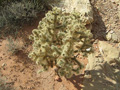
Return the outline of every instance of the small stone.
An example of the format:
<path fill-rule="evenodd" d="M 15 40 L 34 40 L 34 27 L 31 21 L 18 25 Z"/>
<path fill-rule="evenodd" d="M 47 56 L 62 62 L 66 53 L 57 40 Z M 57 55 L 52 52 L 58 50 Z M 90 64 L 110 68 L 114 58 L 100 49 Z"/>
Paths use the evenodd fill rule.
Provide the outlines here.
<path fill-rule="evenodd" d="M 89 48 L 88 48 L 85 50 L 89 52 L 90 50 L 91 52 L 91 47 Z"/>
<path fill-rule="evenodd" d="M 95 40 L 94 44 L 97 44 L 98 42 L 98 40 Z"/>
<path fill-rule="evenodd" d="M 118 38 L 116 34 L 114 32 L 112 35 L 112 41 L 114 42 L 118 42 Z"/>
<path fill-rule="evenodd" d="M 117 34 L 112 31 L 108 32 L 108 34 L 106 36 L 106 38 L 108 41 L 117 42 L 119 41 L 118 38 Z"/>
<path fill-rule="evenodd" d="M 115 33 L 113 32 L 115 31 L 110 31 L 111 34 Z"/>
<path fill-rule="evenodd" d="M 3 63 L 2 66 L 3 67 L 7 65 L 6 63 Z"/>
<path fill-rule="evenodd" d="M 108 33 L 106 36 L 107 40 L 110 41 L 112 37 L 111 33 Z"/>
<path fill-rule="evenodd" d="M 104 41 L 99 41 L 99 48 L 100 52 L 103 57 L 105 61 L 110 62 L 115 62 L 117 60 L 119 63 L 120 61 L 119 60 L 120 54 L 119 56 L 120 52 L 120 49 L 117 48 L 112 46 L 112 45 Z"/>
<path fill-rule="evenodd" d="M 60 83 L 61 79 L 57 74 L 55 77 L 55 81 L 59 81 Z"/>

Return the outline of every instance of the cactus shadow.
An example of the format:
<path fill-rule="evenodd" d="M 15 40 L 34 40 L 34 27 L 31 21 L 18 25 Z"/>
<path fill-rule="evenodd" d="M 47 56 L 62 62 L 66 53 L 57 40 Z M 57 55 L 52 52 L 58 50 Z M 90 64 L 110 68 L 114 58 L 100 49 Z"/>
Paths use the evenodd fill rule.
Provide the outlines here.
<path fill-rule="evenodd" d="M 93 8 L 93 18 L 94 20 L 92 24 L 92 28 L 91 33 L 92 31 L 93 37 L 94 39 L 105 40 L 106 40 L 106 29 L 104 21 L 103 21 L 101 16 L 97 8 L 92 4 Z"/>
<path fill-rule="evenodd" d="M 115 71 L 116 68 L 120 69 L 120 66 L 116 67 L 117 66 L 112 66 L 107 63 L 104 63 L 104 65 L 100 67 L 102 67 L 102 68 L 98 70 L 88 70 L 84 72 L 86 72 L 85 75 L 87 76 L 84 76 L 84 84 L 83 82 L 84 85 L 83 90 L 88 90 L 89 87 L 89 90 L 120 90 L 118 88 L 119 84 L 118 83 L 114 83 L 116 79 L 117 80 L 120 80 L 118 79 L 119 77 L 118 76 L 120 75 L 120 71 L 117 73 L 115 73 L 116 69 Z"/>
<path fill-rule="evenodd" d="M 24 63 L 22 64 L 26 66 L 28 65 L 32 65 L 30 64 L 35 65 L 35 64 L 29 57 L 28 59 L 28 54 L 23 51 L 24 50 L 19 50 L 16 54 L 16 56 L 19 58 L 15 61 L 17 62 L 20 63 Z"/>
<path fill-rule="evenodd" d="M 81 85 L 83 84 L 84 74 L 80 74 L 82 75 L 73 75 L 70 79 L 66 79 L 71 82 L 77 90 L 81 90 L 82 86 Z"/>

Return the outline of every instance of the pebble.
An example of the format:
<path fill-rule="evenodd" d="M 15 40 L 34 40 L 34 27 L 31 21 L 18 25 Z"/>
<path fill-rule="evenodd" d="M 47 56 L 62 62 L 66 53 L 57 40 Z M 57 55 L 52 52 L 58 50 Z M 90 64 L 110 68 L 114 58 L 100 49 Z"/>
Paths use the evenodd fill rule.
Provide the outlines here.
<path fill-rule="evenodd" d="M 89 51 L 93 48 L 89 47 L 91 48 L 87 48 L 86 51 L 90 52 Z"/>
<path fill-rule="evenodd" d="M 111 30 L 110 33 L 113 34 L 115 32 Z"/>
<path fill-rule="evenodd" d="M 118 38 L 116 34 L 114 32 L 112 35 L 112 38 L 114 42 L 118 42 Z"/>
<path fill-rule="evenodd" d="M 106 36 L 106 37 L 108 41 L 116 42 L 120 41 L 118 39 L 118 37 L 114 31 L 112 31 L 108 32 L 108 34 Z"/>
<path fill-rule="evenodd" d="M 7 65 L 6 63 L 3 63 L 2 66 L 3 67 Z"/>
<path fill-rule="evenodd" d="M 94 44 L 97 44 L 98 42 L 98 40 L 95 40 Z"/>
<path fill-rule="evenodd" d="M 56 75 L 54 80 L 60 82 L 61 82 L 61 78 L 57 75 Z"/>

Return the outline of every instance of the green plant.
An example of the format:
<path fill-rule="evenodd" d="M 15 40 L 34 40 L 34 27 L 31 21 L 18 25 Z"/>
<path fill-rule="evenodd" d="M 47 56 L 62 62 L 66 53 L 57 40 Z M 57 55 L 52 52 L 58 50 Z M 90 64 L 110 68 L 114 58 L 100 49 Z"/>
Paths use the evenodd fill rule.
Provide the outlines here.
<path fill-rule="evenodd" d="M 0 32 L 6 35 L 11 35 L 15 36 L 15 35 L 22 26 L 26 23 L 32 23 L 31 21 L 37 17 L 37 13 L 40 12 L 36 9 L 36 5 L 35 7 L 34 3 L 27 1 L 22 0 L 21 2 L 15 1 L 17 2 L 12 2 L 9 4 L 3 7 L 0 12 L 0 22 L 1 20 L 0 25 L 1 32 L 0 30 Z"/>
<path fill-rule="evenodd" d="M 29 23 L 27 24 L 31 24 L 34 19 L 37 18 L 37 13 L 41 12 L 39 11 L 44 11 L 48 8 L 46 7 L 52 7 L 48 4 L 51 4 L 51 2 L 59 1 L 57 0 L 0 0 L 0 22 L 1 20 L 0 25 L 0 35 L 2 32 L 2 35 L 6 36 L 11 35 L 15 37 L 17 36 L 17 34 L 24 24 Z"/>
<path fill-rule="evenodd" d="M 38 64 L 39 64 L 44 68 L 40 71 L 46 71 L 50 67 L 56 66 L 57 68 L 57 73 L 61 76 L 66 76 L 64 77 L 69 78 L 75 73 L 79 73 L 80 69 L 84 66 L 76 59 L 75 54 L 75 52 L 80 53 L 81 53 L 82 51 L 83 55 L 87 55 L 87 54 L 92 52 L 92 45 L 91 41 L 92 35 L 90 31 L 85 27 L 85 24 L 82 20 L 79 12 L 66 13 L 66 12 L 61 10 L 61 9 L 55 7 L 52 11 L 50 11 L 46 14 L 45 18 L 41 19 L 43 20 L 39 22 L 38 29 L 35 29 L 31 32 L 33 33 L 30 37 L 31 40 L 33 40 L 33 51 L 29 53 L 28 57 L 30 58 Z M 73 49 L 76 48 L 78 49 Z"/>
<path fill-rule="evenodd" d="M 44 9 L 49 6 L 52 5 L 54 4 L 52 3 L 56 3 L 57 1 L 57 3 L 61 1 L 59 0 L 28 0 L 32 2 L 33 2 L 38 9 L 40 9 L 42 5 L 43 9 Z"/>
<path fill-rule="evenodd" d="M 0 6 L 2 6 L 6 4 L 7 3 L 9 3 L 17 0 L 0 0 Z"/>

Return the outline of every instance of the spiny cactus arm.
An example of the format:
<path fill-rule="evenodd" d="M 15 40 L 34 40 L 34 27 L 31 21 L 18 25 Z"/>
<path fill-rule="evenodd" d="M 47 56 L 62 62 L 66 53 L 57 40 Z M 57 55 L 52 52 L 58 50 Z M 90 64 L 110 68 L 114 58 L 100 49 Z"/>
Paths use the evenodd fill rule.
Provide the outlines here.
<path fill-rule="evenodd" d="M 84 68 L 84 65 L 77 60 L 75 56 L 73 59 L 73 60 L 79 67 L 77 68 L 81 69 Z M 75 69 L 74 68 L 74 70 L 75 70 Z"/>
<path fill-rule="evenodd" d="M 60 50 L 57 46 L 53 45 L 52 44 L 51 49 L 57 53 L 59 56 L 61 53 L 61 48 Z"/>

